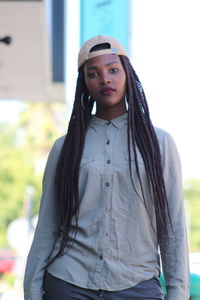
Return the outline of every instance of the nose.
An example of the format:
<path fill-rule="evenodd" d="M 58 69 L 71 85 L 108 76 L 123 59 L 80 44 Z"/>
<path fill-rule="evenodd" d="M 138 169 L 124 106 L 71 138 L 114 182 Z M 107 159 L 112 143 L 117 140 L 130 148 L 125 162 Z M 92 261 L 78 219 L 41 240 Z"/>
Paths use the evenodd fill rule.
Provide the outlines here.
<path fill-rule="evenodd" d="M 101 78 L 101 83 L 102 85 L 106 85 L 112 82 L 112 81 L 108 73 L 102 73 Z"/>

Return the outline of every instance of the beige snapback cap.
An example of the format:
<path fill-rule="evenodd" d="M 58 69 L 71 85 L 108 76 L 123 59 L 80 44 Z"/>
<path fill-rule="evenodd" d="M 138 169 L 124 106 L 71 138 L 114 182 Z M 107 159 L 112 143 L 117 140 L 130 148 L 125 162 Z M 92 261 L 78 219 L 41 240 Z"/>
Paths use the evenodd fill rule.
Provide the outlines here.
<path fill-rule="evenodd" d="M 101 55 L 105 54 L 109 54 L 122 55 L 128 57 L 128 55 L 125 49 L 121 43 L 120 43 L 115 39 L 111 37 L 102 35 L 98 35 L 86 41 L 81 48 L 79 52 L 78 59 L 78 68 L 80 68 L 88 59 Z M 93 47 L 100 44 L 104 44 L 102 43 L 108 43 L 110 46 L 110 48 L 96 51 L 90 52 Z"/>

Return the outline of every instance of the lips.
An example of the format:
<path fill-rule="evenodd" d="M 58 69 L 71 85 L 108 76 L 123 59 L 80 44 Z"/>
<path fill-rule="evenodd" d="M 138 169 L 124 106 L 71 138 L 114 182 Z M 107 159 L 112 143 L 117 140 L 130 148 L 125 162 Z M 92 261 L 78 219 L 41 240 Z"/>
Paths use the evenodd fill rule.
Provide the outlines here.
<path fill-rule="evenodd" d="M 107 96 L 112 94 L 112 93 L 116 91 L 117 90 L 111 87 L 104 87 L 100 92 L 100 94 Z"/>

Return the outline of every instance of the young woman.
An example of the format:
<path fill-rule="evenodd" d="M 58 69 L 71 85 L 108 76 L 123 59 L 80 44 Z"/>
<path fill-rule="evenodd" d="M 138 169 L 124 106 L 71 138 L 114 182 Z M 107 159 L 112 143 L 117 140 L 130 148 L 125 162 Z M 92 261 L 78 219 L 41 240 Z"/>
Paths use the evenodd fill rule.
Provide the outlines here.
<path fill-rule="evenodd" d="M 148 107 L 142 86 L 122 45 L 113 38 L 105 36 L 97 36 L 85 42 L 80 51 L 78 61 L 78 77 L 74 105 L 67 134 L 56 141 L 50 153 L 44 175 L 43 190 L 38 223 L 30 252 L 28 257 L 24 283 L 26 300 L 84 300 L 88 299 L 95 300 L 102 298 L 108 300 L 148 300 L 163 299 L 163 293 L 159 282 L 161 257 L 167 292 L 166 300 L 189 300 L 189 281 L 187 239 L 182 194 L 181 169 L 179 158 L 174 141 L 168 133 L 153 126 L 150 119 Z M 92 115 L 94 101 L 96 105 L 96 114 Z"/>

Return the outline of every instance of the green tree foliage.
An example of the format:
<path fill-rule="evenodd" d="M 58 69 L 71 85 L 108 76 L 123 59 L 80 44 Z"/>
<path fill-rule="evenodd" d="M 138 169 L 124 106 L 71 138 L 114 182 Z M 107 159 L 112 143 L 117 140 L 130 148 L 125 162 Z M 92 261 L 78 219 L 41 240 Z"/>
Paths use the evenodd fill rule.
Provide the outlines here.
<path fill-rule="evenodd" d="M 184 195 L 186 202 L 186 209 L 188 220 L 189 233 L 190 247 L 190 251 L 193 252 L 200 252 L 200 179 L 189 179 L 191 180 L 187 180 L 184 184 Z"/>
<path fill-rule="evenodd" d="M 40 103 L 29 103 L 27 109 L 21 113 L 19 121 L 19 127 L 21 130 L 21 135 L 23 136 L 24 146 L 33 150 L 37 156 L 45 155 L 47 151 L 48 152 L 56 138 L 65 131 L 66 121 L 64 105 L 62 105 L 59 103 L 44 103 L 38 102 Z"/>
<path fill-rule="evenodd" d="M 8 124 L 0 124 L 0 163 L 1 161 L 0 170 L 0 180 L 1 184 L 0 189 L 0 221 L 0 240 L 1 244 L 5 242 L 5 235 L 6 229 L 9 223 L 14 219 L 24 214 L 23 209 L 23 204 L 27 186 L 32 185 L 37 192 L 39 188 L 39 176 L 37 176 L 34 170 L 33 157 L 31 151 L 27 151 L 22 147 L 18 145 L 18 138 L 15 131 L 14 127 Z"/>
<path fill-rule="evenodd" d="M 26 214 L 25 207 L 25 201 L 27 194 L 27 187 L 32 186 L 34 190 L 33 198 L 34 202 L 32 215 L 35 215 L 38 211 L 41 192 L 41 186 L 42 176 L 48 153 L 55 139 L 59 136 L 64 133 L 64 127 L 60 126 L 62 121 L 64 126 L 64 112 L 63 105 L 55 103 L 50 104 L 34 103 L 28 103 L 24 111 L 19 116 L 19 120 L 15 123 L 4 123 L 0 122 L 0 200 L 0 247 L 6 246 L 6 230 L 9 223 L 16 218 Z"/>

